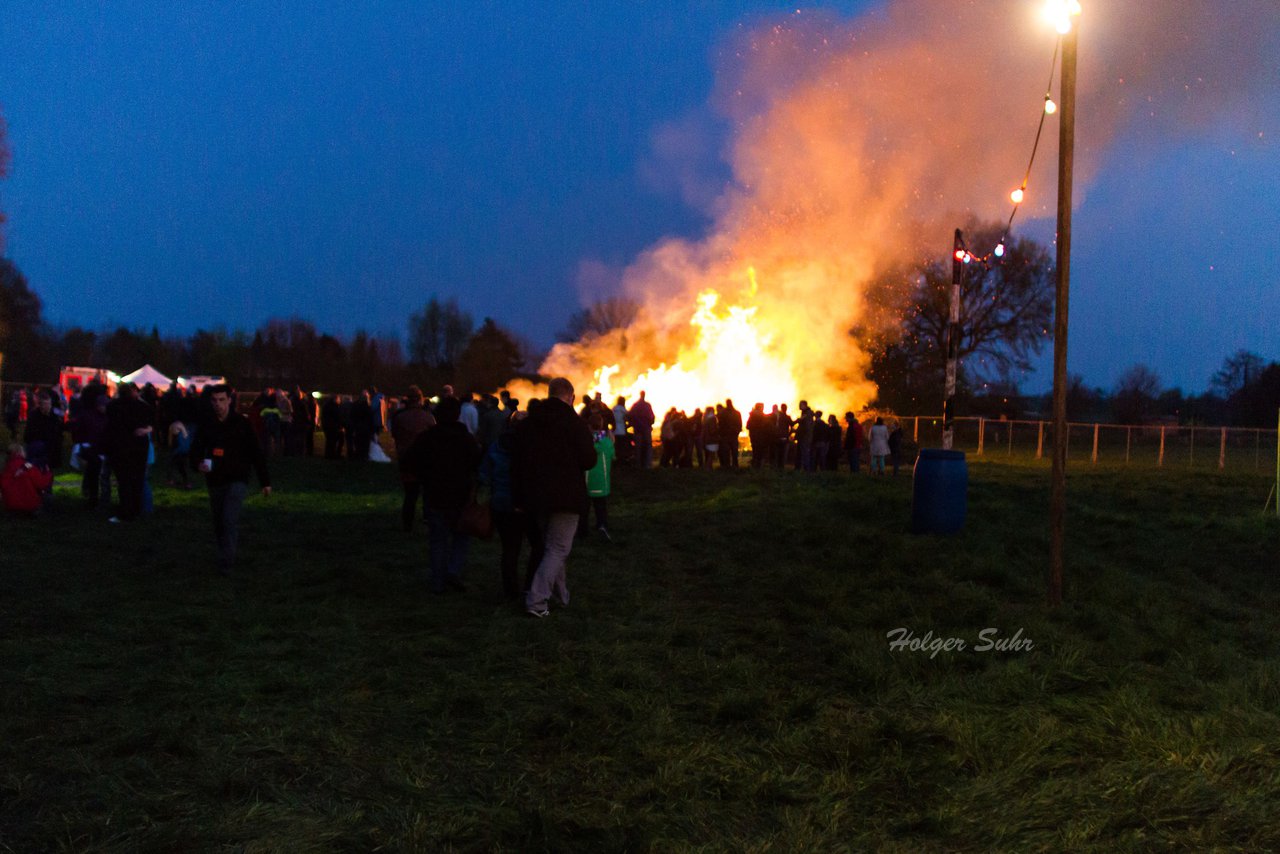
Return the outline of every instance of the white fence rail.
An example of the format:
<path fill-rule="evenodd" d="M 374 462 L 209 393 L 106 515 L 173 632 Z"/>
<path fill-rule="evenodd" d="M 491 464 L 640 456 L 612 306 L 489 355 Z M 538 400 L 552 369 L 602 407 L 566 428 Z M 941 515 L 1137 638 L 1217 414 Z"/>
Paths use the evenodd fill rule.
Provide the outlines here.
<path fill-rule="evenodd" d="M 1125 425 L 1084 422 L 1068 423 L 1068 459 L 1098 464 L 1193 467 L 1198 468 L 1276 470 L 1277 429 L 1165 424 Z M 983 458 L 1046 458 L 1052 453 L 1053 429 L 1051 421 L 972 418 L 956 418 L 955 448 Z M 942 416 L 907 416 L 900 419 L 905 436 L 921 447 L 941 447 Z"/>

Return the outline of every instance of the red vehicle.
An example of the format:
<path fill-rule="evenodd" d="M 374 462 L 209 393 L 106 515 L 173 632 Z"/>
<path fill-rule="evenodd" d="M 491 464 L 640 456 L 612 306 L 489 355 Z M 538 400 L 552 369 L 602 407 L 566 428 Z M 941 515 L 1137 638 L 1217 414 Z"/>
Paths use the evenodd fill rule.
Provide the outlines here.
<path fill-rule="evenodd" d="M 69 401 L 73 395 L 91 382 L 97 381 L 107 386 L 109 393 L 114 396 L 118 376 L 113 372 L 101 368 L 66 366 L 60 368 L 58 384 L 65 399 Z"/>

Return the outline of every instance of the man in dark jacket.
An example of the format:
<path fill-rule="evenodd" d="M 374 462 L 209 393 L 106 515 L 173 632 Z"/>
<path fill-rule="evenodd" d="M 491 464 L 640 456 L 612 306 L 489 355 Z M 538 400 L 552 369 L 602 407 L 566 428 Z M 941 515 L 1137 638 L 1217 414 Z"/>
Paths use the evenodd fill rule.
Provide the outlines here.
<path fill-rule="evenodd" d="M 731 399 L 726 399 L 723 412 L 719 419 L 719 451 L 721 468 L 739 468 L 739 437 L 743 428 L 743 420 L 740 412 L 735 408 Z"/>
<path fill-rule="evenodd" d="M 436 423 L 419 434 L 408 450 L 405 463 L 422 485 L 429 534 L 430 564 L 429 582 L 433 593 L 466 590 L 461 577 L 469 546 L 469 537 L 456 529 L 463 509 L 472 498 L 474 474 L 478 466 L 481 454 L 479 446 L 465 425 L 460 422 L 461 402 L 455 398 L 443 398 L 434 413 Z"/>
<path fill-rule="evenodd" d="M 652 408 L 645 398 L 645 391 L 640 391 L 638 400 L 629 411 L 627 418 L 628 423 L 633 427 L 637 452 L 637 464 L 640 469 L 646 470 L 651 466 L 652 450 L 652 429 L 656 419 Z"/>
<path fill-rule="evenodd" d="M 314 435 L 316 427 L 317 413 L 317 408 L 314 397 L 303 392 L 301 386 L 296 386 L 294 391 L 289 397 L 293 412 L 292 430 L 295 435 L 296 446 L 301 448 L 304 456 L 312 456 L 314 452 Z"/>
<path fill-rule="evenodd" d="M 341 458 L 345 440 L 345 435 L 341 405 L 342 395 L 329 396 L 320 409 L 320 427 L 324 437 L 324 459 L 337 459 Z"/>
<path fill-rule="evenodd" d="M 96 507 L 99 499 L 100 479 L 103 466 L 102 460 L 105 453 L 104 442 L 107 426 L 107 407 L 109 398 L 104 390 L 88 403 L 82 399 L 79 415 L 72 426 L 72 436 L 75 443 L 81 446 L 81 458 L 83 462 L 82 494 L 90 507 Z"/>
<path fill-rule="evenodd" d="M 24 433 L 28 461 L 37 466 L 56 469 L 61 465 L 63 422 L 60 414 L 54 412 L 52 398 L 49 391 L 41 389 L 36 396 L 37 406 L 29 414 Z"/>
<path fill-rule="evenodd" d="M 402 525 L 405 532 L 411 532 L 418 498 L 421 493 L 421 484 L 416 473 L 408 466 L 409 451 L 417 437 L 436 423 L 434 416 L 423 406 L 423 394 L 417 385 L 411 385 L 406 396 L 406 405 L 395 413 L 390 420 L 390 428 L 396 451 L 404 494 L 402 504 Z M 424 502 L 424 521 L 426 509 Z"/>
<path fill-rule="evenodd" d="M 117 399 L 108 404 L 105 440 L 109 464 L 117 479 L 119 494 L 119 512 L 108 521 L 125 522 L 135 520 L 142 513 L 143 497 L 154 415 L 152 408 L 139 398 L 137 388 L 131 382 L 119 386 Z"/>
<path fill-rule="evenodd" d="M 214 417 L 201 424 L 196 433 L 190 453 L 192 459 L 199 460 L 198 467 L 206 476 L 217 548 L 217 570 L 224 575 L 231 575 L 237 553 L 239 516 L 247 493 L 250 468 L 254 470 L 264 496 L 270 496 L 272 491 L 265 458 L 253 427 L 245 416 L 233 411 L 232 395 L 226 384 L 212 386 L 210 397 Z"/>
<path fill-rule="evenodd" d="M 355 396 L 348 412 L 348 427 L 350 439 L 348 443 L 349 458 L 355 460 L 368 460 L 371 446 L 376 430 L 375 420 L 369 392 L 366 390 Z"/>
<path fill-rule="evenodd" d="M 773 441 L 773 418 L 764 412 L 764 404 L 757 402 L 749 414 L 746 426 L 751 446 L 752 459 L 751 467 L 757 469 L 766 463 L 772 453 Z"/>
<path fill-rule="evenodd" d="M 513 488 L 516 507 L 533 515 L 543 535 L 544 552 L 525 600 L 528 613 L 542 618 L 548 615 L 547 603 L 553 593 L 567 606 L 569 598 L 565 568 L 581 514 L 587 507 L 585 473 L 596 464 L 596 452 L 588 425 L 573 410 L 574 388 L 566 378 L 555 378 L 549 385 L 548 398 L 530 414 L 516 435 L 513 462 Z"/>

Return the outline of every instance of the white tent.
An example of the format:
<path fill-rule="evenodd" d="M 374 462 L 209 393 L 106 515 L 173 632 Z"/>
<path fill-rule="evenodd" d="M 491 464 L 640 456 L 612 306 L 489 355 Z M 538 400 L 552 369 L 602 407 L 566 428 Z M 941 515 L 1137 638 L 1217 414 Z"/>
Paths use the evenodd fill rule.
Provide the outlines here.
<path fill-rule="evenodd" d="M 181 387 L 188 389 L 193 389 L 197 392 L 202 391 L 205 386 L 226 383 L 225 377 L 218 375 L 193 375 L 189 376 L 181 375 L 177 379 L 177 384 Z"/>
<path fill-rule="evenodd" d="M 168 389 L 173 381 L 148 364 L 145 365 L 131 373 L 120 377 L 120 383 L 132 383 L 141 388 L 149 383 L 162 391 Z"/>

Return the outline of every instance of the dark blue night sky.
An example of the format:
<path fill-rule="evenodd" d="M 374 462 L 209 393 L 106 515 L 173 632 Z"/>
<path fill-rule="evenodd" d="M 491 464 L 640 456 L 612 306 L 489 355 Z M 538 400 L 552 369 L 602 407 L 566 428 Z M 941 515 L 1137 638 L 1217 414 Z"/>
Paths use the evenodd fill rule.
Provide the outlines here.
<path fill-rule="evenodd" d="M 751 2 L 421 4 L 417 3 L 8 2 L 0 6 L 4 59 L 0 98 L 13 152 L 12 177 L 0 187 L 0 207 L 8 213 L 7 252 L 27 275 L 54 323 L 142 325 L 184 335 L 203 325 L 254 328 L 269 317 L 301 315 L 325 330 L 404 333 L 406 316 L 433 294 L 456 298 L 478 318 L 487 315 L 545 345 L 582 300 L 579 270 L 585 260 L 619 269 L 664 234 L 697 236 L 709 220 L 686 202 L 652 144 L 657 128 L 697 116 L 712 142 L 688 156 L 703 185 L 727 181 L 707 103 L 727 38 L 789 7 Z M 1232 121 L 1157 134 L 1135 120 L 1078 192 L 1071 370 L 1103 386 L 1134 362 L 1150 363 L 1167 383 L 1199 391 L 1226 354 L 1243 347 L 1280 360 L 1280 156 L 1280 80 L 1272 70 L 1241 88 L 1257 94 Z M 848 18 L 880 5 L 868 0 L 827 7 Z M 1029 232 L 1051 238 L 1052 222 L 1028 220 Z M 1046 370 L 1027 385 L 1047 387 Z"/>

